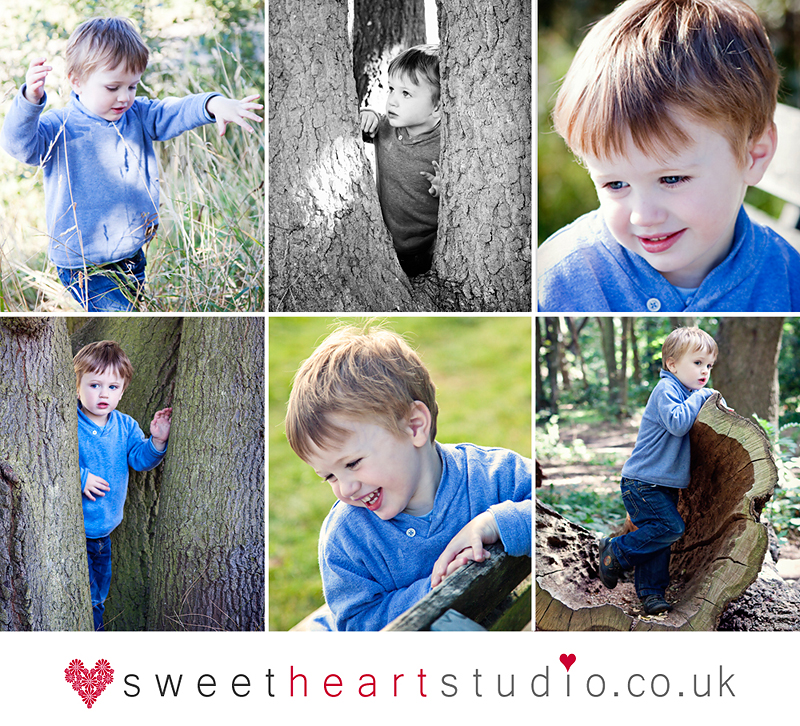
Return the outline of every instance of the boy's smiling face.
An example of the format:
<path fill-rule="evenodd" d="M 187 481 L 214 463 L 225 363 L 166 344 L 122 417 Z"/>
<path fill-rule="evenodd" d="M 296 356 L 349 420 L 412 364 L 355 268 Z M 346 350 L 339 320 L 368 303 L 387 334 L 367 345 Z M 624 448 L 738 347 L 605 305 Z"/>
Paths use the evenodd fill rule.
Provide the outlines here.
<path fill-rule="evenodd" d="M 635 146 L 629 132 L 625 154 L 603 159 L 589 156 L 584 160 L 596 187 L 605 221 L 615 239 L 628 250 L 642 257 L 676 287 L 696 288 L 713 268 L 725 259 L 732 246 L 736 219 L 747 187 L 758 182 L 772 157 L 775 143 L 774 128 L 755 142 L 751 142 L 745 165 L 738 164 L 727 137 L 708 125 L 682 118 L 678 115 L 683 129 L 693 142 L 676 152 L 663 152 L 663 159 L 649 156 Z"/>
<path fill-rule="evenodd" d="M 114 369 L 106 369 L 105 371 L 93 373 L 83 373 L 78 388 L 78 395 L 83 411 L 88 418 L 98 425 L 104 426 L 110 413 L 115 410 L 124 392 L 125 384 L 123 377 Z"/>
<path fill-rule="evenodd" d="M 117 121 L 133 104 L 141 74 L 130 71 L 124 63 L 113 69 L 100 68 L 82 78 L 71 77 L 70 81 L 72 88 L 79 97 L 82 104 L 91 112 L 109 121 Z"/>
<path fill-rule="evenodd" d="M 406 128 L 410 136 L 414 137 L 431 130 L 438 124 L 441 116 L 441 102 L 433 103 L 433 89 L 428 82 L 423 79 L 421 83 L 417 83 L 407 74 L 389 75 L 389 95 L 387 99 L 386 109 L 388 120 L 391 126 L 399 128 Z"/>
<path fill-rule="evenodd" d="M 329 415 L 330 423 L 347 432 L 344 441 L 321 448 L 311 444 L 313 453 L 307 461 L 322 479 L 330 484 L 337 499 L 349 505 L 366 508 L 383 520 L 389 520 L 404 511 L 415 516 L 426 514 L 431 510 L 441 474 L 441 465 L 436 452 L 429 440 L 429 427 L 416 423 L 413 412 L 401 436 L 378 424 L 347 419 L 339 415 Z M 438 466 L 431 466 L 431 452 Z"/>

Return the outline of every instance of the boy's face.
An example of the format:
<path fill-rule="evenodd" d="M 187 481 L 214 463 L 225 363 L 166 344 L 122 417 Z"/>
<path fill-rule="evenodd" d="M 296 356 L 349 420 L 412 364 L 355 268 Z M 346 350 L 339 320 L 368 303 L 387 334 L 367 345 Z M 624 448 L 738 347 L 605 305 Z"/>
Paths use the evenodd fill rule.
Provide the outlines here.
<path fill-rule="evenodd" d="M 99 425 L 105 425 L 109 414 L 116 409 L 124 391 L 125 385 L 124 379 L 113 368 L 97 373 L 84 373 L 78 386 L 78 396 L 84 412 L 88 418 Z"/>
<path fill-rule="evenodd" d="M 420 484 L 425 476 L 419 454 L 422 445 L 428 444 L 427 433 L 404 428 L 403 434 L 399 436 L 378 424 L 350 420 L 333 414 L 329 420 L 336 426 L 349 432 L 343 442 L 323 448 L 312 445 L 313 454 L 307 461 L 319 476 L 330 484 L 337 499 L 349 505 L 367 508 L 383 520 L 388 520 L 405 511 L 417 515 L 426 514 L 429 508 L 419 501 L 422 497 Z M 426 510 L 420 512 L 420 505 Z"/>
<path fill-rule="evenodd" d="M 595 184 L 606 224 L 616 240 L 624 247 L 643 258 L 674 286 L 696 289 L 711 270 L 724 260 L 732 245 L 736 219 L 748 185 L 757 183 L 770 160 L 761 168 L 761 157 L 753 159 L 753 150 L 759 153 L 763 150 L 752 143 L 745 166 L 738 164 L 726 137 L 708 125 L 681 119 L 681 127 L 694 141 L 677 153 L 664 152 L 664 160 L 648 156 L 635 146 L 629 134 L 625 154 L 605 159 L 586 157 L 585 162 Z"/>
<path fill-rule="evenodd" d="M 388 120 L 391 126 L 399 128 L 406 128 L 410 136 L 414 137 L 431 130 L 437 125 L 441 115 L 440 103 L 433 104 L 433 90 L 428 82 L 423 80 L 419 85 L 407 74 L 389 75 L 389 94 L 387 101 L 386 109 Z"/>
<path fill-rule="evenodd" d="M 667 360 L 667 369 L 674 374 L 683 385 L 692 390 L 699 390 L 707 384 L 711 371 L 716 359 L 712 354 L 698 350 L 693 352 L 688 351 L 678 359 L 671 358 Z"/>
<path fill-rule="evenodd" d="M 79 97 L 82 104 L 91 112 L 109 121 L 117 121 L 133 105 L 137 87 L 141 77 L 141 73 L 132 73 L 124 63 L 114 69 L 104 68 L 98 69 L 82 78 L 71 76 L 70 81 L 72 88 Z"/>

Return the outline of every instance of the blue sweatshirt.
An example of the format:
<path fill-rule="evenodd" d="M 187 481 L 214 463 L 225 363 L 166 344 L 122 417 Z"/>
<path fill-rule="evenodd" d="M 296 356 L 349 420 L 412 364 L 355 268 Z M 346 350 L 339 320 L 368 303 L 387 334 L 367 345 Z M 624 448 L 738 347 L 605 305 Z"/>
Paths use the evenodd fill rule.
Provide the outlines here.
<path fill-rule="evenodd" d="M 122 522 L 129 477 L 129 466 L 138 471 L 150 470 L 160 463 L 167 451 L 159 452 L 155 447 L 151 438 L 146 438 L 138 424 L 133 418 L 116 410 L 110 412 L 105 426 L 99 426 L 85 415 L 78 404 L 78 427 L 79 461 L 82 493 L 89 473 L 106 480 L 111 488 L 102 496 L 97 496 L 94 502 L 82 494 L 82 500 L 86 537 L 92 539 L 105 537 Z"/>
<path fill-rule="evenodd" d="M 646 312 L 663 314 L 669 312 L 800 312 L 800 254 L 773 230 L 752 222 L 742 206 L 736 220 L 733 245 L 726 259 L 710 272 L 695 292 L 684 302 L 678 291 L 642 257 L 629 251 L 617 242 L 608 229 L 599 210 L 587 214 L 553 235 L 540 247 L 537 256 L 539 312 Z"/>
<path fill-rule="evenodd" d="M 661 370 L 659 383 L 653 389 L 645 409 L 634 449 L 622 470 L 623 477 L 663 486 L 686 489 L 690 481 L 690 444 L 688 434 L 704 402 L 715 392 L 711 389 L 705 388 L 694 391 L 684 386 L 670 371 Z"/>
<path fill-rule="evenodd" d="M 333 630 L 379 630 L 422 598 L 431 588 L 430 578 L 434 564 L 452 538 L 473 518 L 488 510 L 494 515 L 505 551 L 514 556 L 531 555 L 532 512 L 531 507 L 532 461 L 508 450 L 478 447 L 471 444 L 443 445 L 436 443 L 443 469 L 432 512 L 419 518 L 402 512 L 387 522 L 365 508 L 351 506 L 337 501 L 322 526 L 319 544 L 319 556 L 325 599 L 334 617 Z"/>
<path fill-rule="evenodd" d="M 136 99 L 132 107 L 116 122 L 108 121 L 88 110 L 74 93 L 66 108 L 44 112 L 46 96 L 39 105 L 33 104 L 24 98 L 24 84 L 10 107 L 0 135 L 0 145 L 13 157 L 26 164 L 39 165 L 43 168 L 47 227 L 49 238 L 48 256 L 57 267 L 77 269 L 87 265 L 107 264 L 131 257 L 155 234 L 159 205 L 159 172 L 153 141 L 170 139 L 188 130 L 213 121 L 205 109 L 208 99 L 217 94 L 210 93 L 162 100 Z"/>

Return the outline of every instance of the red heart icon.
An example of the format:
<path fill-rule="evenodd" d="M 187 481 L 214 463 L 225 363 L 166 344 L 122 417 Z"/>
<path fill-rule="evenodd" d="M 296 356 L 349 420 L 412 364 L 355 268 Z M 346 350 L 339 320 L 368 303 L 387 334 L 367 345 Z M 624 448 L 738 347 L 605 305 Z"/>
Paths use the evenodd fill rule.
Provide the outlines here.
<path fill-rule="evenodd" d="M 72 688 L 77 691 L 88 708 L 92 707 L 100 695 L 113 680 L 113 670 L 107 660 L 99 659 L 90 671 L 85 668 L 81 660 L 74 659 L 65 670 L 65 680 L 72 684 Z"/>
<path fill-rule="evenodd" d="M 573 664 L 574 664 L 576 660 L 576 656 L 573 654 L 565 655 L 567 654 L 561 654 L 560 661 L 564 666 L 568 672 Z"/>

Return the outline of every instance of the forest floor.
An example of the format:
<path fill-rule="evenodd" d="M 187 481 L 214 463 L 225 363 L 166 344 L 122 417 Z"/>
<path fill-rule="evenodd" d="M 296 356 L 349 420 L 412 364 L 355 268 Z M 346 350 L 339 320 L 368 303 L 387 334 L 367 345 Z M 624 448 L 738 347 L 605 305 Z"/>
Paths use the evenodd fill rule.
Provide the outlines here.
<path fill-rule="evenodd" d="M 610 506 L 605 512 L 607 529 L 612 530 L 622 523 L 625 517 L 619 496 L 620 473 L 623 465 L 632 452 L 636 441 L 640 420 L 640 415 L 619 422 L 565 423 L 558 426 L 558 444 L 548 441 L 541 455 L 538 444 L 541 430 L 537 429 L 537 459 L 541 465 L 544 478 L 541 491 L 572 499 L 576 493 L 590 493 L 595 502 L 605 502 Z M 778 572 L 785 580 L 800 581 L 800 542 L 793 538 L 787 543 L 782 543 L 777 564 Z M 621 506 L 616 509 L 609 508 L 618 502 Z"/>

